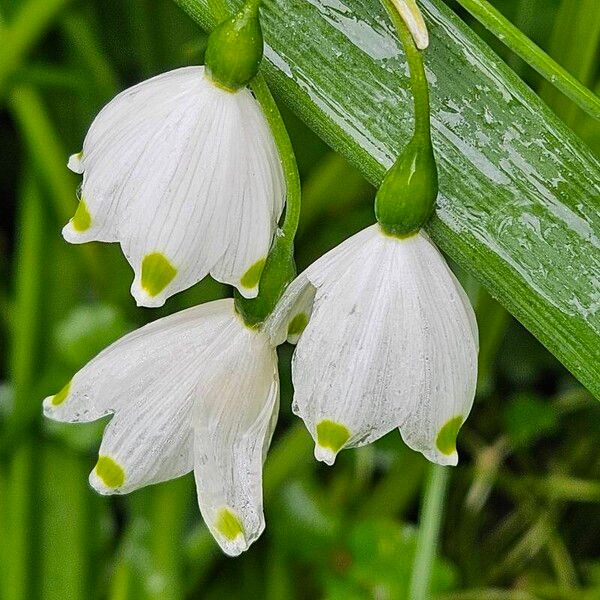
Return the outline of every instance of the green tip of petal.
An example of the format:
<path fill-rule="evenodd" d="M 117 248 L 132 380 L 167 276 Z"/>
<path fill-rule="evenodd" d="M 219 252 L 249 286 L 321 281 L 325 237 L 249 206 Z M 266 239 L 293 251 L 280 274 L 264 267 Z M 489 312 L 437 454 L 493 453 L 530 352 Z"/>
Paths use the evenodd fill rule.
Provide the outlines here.
<path fill-rule="evenodd" d="M 330 420 L 323 420 L 317 424 L 317 444 L 323 448 L 326 448 L 335 453 L 339 452 L 347 442 L 350 437 L 350 431 L 343 425 Z"/>
<path fill-rule="evenodd" d="M 73 229 L 79 232 L 83 232 L 89 229 L 92 220 L 91 216 L 83 199 L 80 201 L 76 211 L 71 221 Z"/>
<path fill-rule="evenodd" d="M 141 285 L 148 295 L 154 297 L 164 290 L 177 274 L 177 270 L 162 253 L 156 252 L 145 256 L 142 262 Z"/>
<path fill-rule="evenodd" d="M 99 456 L 99 458 L 95 468 L 96 475 L 100 478 L 106 487 L 111 488 L 118 488 L 122 486 L 125 480 L 125 473 L 123 467 L 111 458 L 107 456 Z"/>
<path fill-rule="evenodd" d="M 462 414 L 457 416 L 452 418 L 448 421 L 445 424 L 440 430 L 436 439 L 436 447 L 443 455 L 450 455 L 456 452 L 456 441 L 459 430 L 463 422 Z"/>
<path fill-rule="evenodd" d="M 70 380 L 58 393 L 53 396 L 51 402 L 53 406 L 58 406 L 64 402 L 67 398 L 71 384 Z"/>
<path fill-rule="evenodd" d="M 240 536 L 244 536 L 244 531 L 242 523 L 236 514 L 228 508 L 223 508 L 219 511 L 215 525 L 216 528 L 219 533 L 229 540 L 233 541 Z"/>
<path fill-rule="evenodd" d="M 259 260 L 250 267 L 242 276 L 240 280 L 240 284 L 245 288 L 251 289 L 256 287 L 260 280 L 261 275 L 265 265 L 266 259 L 264 258 Z"/>
<path fill-rule="evenodd" d="M 288 337 L 292 337 L 299 336 L 303 332 L 306 327 L 308 323 L 308 315 L 305 313 L 299 313 L 291 320 L 289 324 L 287 333 Z"/>

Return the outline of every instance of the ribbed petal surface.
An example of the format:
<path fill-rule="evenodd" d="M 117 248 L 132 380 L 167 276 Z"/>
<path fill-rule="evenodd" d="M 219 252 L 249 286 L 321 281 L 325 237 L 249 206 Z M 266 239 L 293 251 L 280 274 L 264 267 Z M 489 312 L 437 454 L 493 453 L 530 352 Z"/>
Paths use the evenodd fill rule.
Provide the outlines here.
<path fill-rule="evenodd" d="M 100 112 L 86 136 L 82 153 L 71 157 L 68 166 L 84 175 L 81 191 L 82 206 L 62 231 L 66 239 L 74 244 L 89 241 L 119 241 L 135 273 L 131 292 L 141 306 L 160 306 L 171 295 L 194 284 L 210 272 L 219 280 L 234 285 L 247 297 L 256 296 L 259 278 L 245 276 L 250 269 L 266 257 L 284 203 L 285 193 L 281 166 L 269 128 L 257 102 L 247 89 L 232 93 L 219 89 L 207 79 L 203 67 L 187 67 L 169 72 L 141 83 L 121 93 Z"/>

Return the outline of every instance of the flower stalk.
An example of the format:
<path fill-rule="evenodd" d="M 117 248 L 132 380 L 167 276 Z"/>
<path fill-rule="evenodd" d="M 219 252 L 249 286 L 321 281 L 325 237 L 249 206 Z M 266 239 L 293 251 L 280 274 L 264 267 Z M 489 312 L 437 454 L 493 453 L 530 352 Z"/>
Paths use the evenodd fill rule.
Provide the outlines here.
<path fill-rule="evenodd" d="M 422 56 L 416 45 L 410 30 L 392 0 L 382 0 L 383 4 L 388 12 L 403 44 L 409 67 L 414 103 L 414 135 L 387 173 L 376 197 L 375 206 L 376 217 L 385 233 L 394 237 L 404 238 L 416 234 L 431 217 L 434 211 L 438 190 L 437 167 L 435 161 L 431 139 L 429 96 L 428 86 Z"/>
<path fill-rule="evenodd" d="M 421 507 L 421 514 L 416 551 L 410 586 L 410 598 L 414 600 L 427 600 L 430 596 L 430 582 L 438 547 L 440 530 L 443 516 L 444 501 L 449 477 L 449 468 L 438 465 L 430 465 L 428 478 Z"/>

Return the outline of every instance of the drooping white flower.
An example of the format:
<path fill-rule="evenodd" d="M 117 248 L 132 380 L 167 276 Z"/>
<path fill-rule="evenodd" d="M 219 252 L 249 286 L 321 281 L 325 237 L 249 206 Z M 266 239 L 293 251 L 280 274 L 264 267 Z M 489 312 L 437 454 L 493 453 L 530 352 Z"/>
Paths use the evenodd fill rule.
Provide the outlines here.
<path fill-rule="evenodd" d="M 284 205 L 285 189 L 281 164 L 269 127 L 257 101 L 246 87 L 231 92 L 215 84 L 201 66 L 176 69 L 143 82 L 117 95 L 96 117 L 85 139 L 82 152 L 69 158 L 68 168 L 83 175 L 80 204 L 74 216 L 63 229 L 64 238 L 73 244 L 91 241 L 119 242 L 136 275 L 130 290 L 140 306 L 161 306 L 169 296 L 194 284 L 210 273 L 216 280 L 236 286 L 244 297 L 256 297 L 258 290 L 258 280 Z"/>
<path fill-rule="evenodd" d="M 44 400 L 44 415 L 59 421 L 76 422 L 92 421 L 109 414 L 114 415 L 105 430 L 97 463 L 90 475 L 90 484 L 101 494 L 123 494 L 146 485 L 175 478 L 194 470 L 199 505 L 206 524 L 224 551 L 236 556 L 258 538 L 264 528 L 262 500 L 262 466 L 277 419 L 279 402 L 279 385 L 276 353 L 267 335 L 244 325 L 233 309 L 233 300 L 227 299 L 200 305 L 159 320 L 125 336 L 107 348 L 76 374 L 62 391 Z"/>
<path fill-rule="evenodd" d="M 287 334 L 292 343 L 299 338 L 292 362 L 294 390 L 293 411 L 303 419 L 316 444 L 315 457 L 331 465 L 342 448 L 359 446 L 372 442 L 397 427 L 407 445 L 425 455 L 429 460 L 445 465 L 457 463 L 456 434 L 469 413 L 474 399 L 477 369 L 478 335 L 474 314 L 468 298 L 436 247 L 423 231 L 403 239 L 386 235 L 379 225 L 373 225 L 357 234 L 315 262 L 290 285 L 268 323 L 267 330 L 279 344 Z"/>

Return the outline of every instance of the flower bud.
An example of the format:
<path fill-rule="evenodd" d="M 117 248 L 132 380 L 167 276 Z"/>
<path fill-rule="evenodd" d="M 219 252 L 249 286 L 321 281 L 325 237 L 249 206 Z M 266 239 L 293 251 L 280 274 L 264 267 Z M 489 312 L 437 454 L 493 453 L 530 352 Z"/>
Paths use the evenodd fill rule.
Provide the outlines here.
<path fill-rule="evenodd" d="M 248 84 L 257 73 L 263 53 L 263 37 L 258 15 L 258 2 L 250 1 L 235 15 L 222 23 L 209 36 L 205 59 L 205 63 L 208 74 L 214 83 L 230 91 L 235 91 Z"/>

